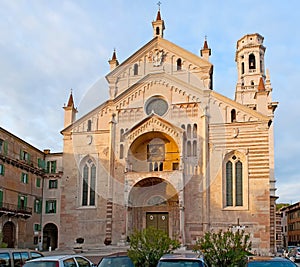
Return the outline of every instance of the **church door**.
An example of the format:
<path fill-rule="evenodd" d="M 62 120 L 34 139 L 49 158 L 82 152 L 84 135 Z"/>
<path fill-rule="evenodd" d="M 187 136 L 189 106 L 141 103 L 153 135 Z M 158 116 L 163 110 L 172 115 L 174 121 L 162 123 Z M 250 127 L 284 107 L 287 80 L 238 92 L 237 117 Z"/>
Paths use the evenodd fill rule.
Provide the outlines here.
<path fill-rule="evenodd" d="M 147 212 L 146 215 L 146 227 L 154 227 L 154 228 L 162 230 L 168 234 L 169 230 L 168 228 L 169 222 L 169 217 L 167 212 Z"/>

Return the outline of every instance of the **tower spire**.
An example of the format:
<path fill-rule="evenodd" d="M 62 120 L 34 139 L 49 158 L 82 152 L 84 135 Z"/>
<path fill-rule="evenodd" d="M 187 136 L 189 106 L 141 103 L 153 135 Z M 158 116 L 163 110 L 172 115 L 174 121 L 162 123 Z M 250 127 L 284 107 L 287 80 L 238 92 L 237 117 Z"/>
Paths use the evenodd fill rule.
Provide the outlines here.
<path fill-rule="evenodd" d="M 118 60 L 117 59 L 116 53 L 116 49 L 114 49 L 113 54 L 111 60 L 108 61 L 110 65 L 110 69 L 111 71 L 116 68 L 119 64 Z"/>
<path fill-rule="evenodd" d="M 158 36 L 163 38 L 163 32 L 165 28 L 164 21 L 163 19 L 162 21 L 160 9 L 161 2 L 160 1 L 156 4 L 158 5 L 158 10 L 156 18 L 156 20 L 152 22 L 153 32 L 153 37 L 157 37 Z"/>
<path fill-rule="evenodd" d="M 207 36 L 205 36 L 204 44 L 202 50 L 201 48 L 200 53 L 201 57 L 202 57 L 207 60 L 209 60 L 209 56 L 211 55 L 211 50 L 208 46 L 207 40 Z"/>
<path fill-rule="evenodd" d="M 71 90 L 67 105 L 63 107 L 65 111 L 64 118 L 64 126 L 65 128 L 70 125 L 75 121 L 76 117 L 77 110 L 74 106 L 74 103 L 72 89 Z"/>

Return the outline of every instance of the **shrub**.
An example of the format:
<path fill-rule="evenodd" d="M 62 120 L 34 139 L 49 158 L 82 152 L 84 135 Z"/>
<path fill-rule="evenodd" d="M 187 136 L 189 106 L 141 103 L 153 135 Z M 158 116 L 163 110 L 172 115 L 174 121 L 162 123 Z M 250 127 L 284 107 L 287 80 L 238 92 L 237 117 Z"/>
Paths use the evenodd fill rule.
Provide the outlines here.
<path fill-rule="evenodd" d="M 180 244 L 178 240 L 174 240 L 170 238 L 164 231 L 156 229 L 151 227 L 139 231 L 135 231 L 130 237 L 130 248 L 128 251 L 128 255 L 132 260 L 136 267 L 155 267 L 157 264 L 161 256 L 165 254 L 170 253 L 174 250 L 180 247 Z"/>
<path fill-rule="evenodd" d="M 203 237 L 196 241 L 194 251 L 199 253 L 203 253 L 206 260 L 209 266 L 228 267 L 245 266 L 246 257 L 251 249 L 252 244 L 249 240 L 251 235 L 245 234 L 244 230 L 235 232 L 229 231 L 223 232 L 222 230 L 217 233 L 211 232 L 205 233 L 204 237 Z"/>

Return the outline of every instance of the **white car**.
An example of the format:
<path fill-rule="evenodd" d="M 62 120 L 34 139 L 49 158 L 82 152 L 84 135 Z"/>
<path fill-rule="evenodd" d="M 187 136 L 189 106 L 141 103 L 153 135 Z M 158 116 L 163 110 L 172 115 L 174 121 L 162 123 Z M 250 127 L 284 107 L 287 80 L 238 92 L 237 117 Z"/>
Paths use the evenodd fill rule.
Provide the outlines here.
<path fill-rule="evenodd" d="M 176 253 L 172 254 L 166 254 L 161 257 L 157 265 L 157 267 L 176 267 L 180 266 L 199 267 L 207 267 L 207 266 L 203 258 L 194 253 Z"/>
<path fill-rule="evenodd" d="M 97 266 L 88 259 L 80 255 L 60 255 L 50 256 L 34 259 L 26 262 L 23 266 L 24 267 L 93 267 Z"/>

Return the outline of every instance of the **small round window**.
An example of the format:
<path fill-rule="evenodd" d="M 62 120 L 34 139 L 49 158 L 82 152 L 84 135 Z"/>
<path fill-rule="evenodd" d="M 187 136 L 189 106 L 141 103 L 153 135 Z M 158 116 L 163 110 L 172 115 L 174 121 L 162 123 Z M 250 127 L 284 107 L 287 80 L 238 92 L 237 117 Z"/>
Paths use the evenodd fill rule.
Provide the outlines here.
<path fill-rule="evenodd" d="M 152 112 L 160 116 L 162 116 L 167 112 L 168 108 L 168 104 L 163 98 L 157 97 L 153 97 L 149 99 L 146 104 L 146 114 L 148 115 L 152 113 Z"/>

